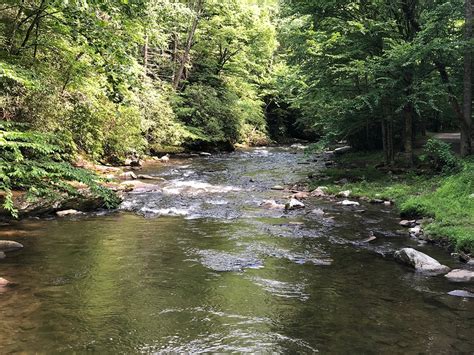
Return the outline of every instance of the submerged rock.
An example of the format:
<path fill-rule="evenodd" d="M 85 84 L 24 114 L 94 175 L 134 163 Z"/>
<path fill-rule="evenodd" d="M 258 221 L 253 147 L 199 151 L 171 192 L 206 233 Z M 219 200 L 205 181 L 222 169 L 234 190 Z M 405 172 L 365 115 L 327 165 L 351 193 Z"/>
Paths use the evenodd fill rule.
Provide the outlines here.
<path fill-rule="evenodd" d="M 4 252 L 0 252 L 0 260 L 1 260 L 6 258 L 6 254 Z"/>
<path fill-rule="evenodd" d="M 450 271 L 449 267 L 441 264 L 433 258 L 427 255 L 412 248 L 404 248 L 394 253 L 395 259 L 401 263 L 411 267 L 415 269 L 416 271 L 429 274 L 436 275 L 446 273 Z"/>
<path fill-rule="evenodd" d="M 360 204 L 359 202 L 347 200 L 343 200 L 343 201 L 337 203 L 337 204 L 345 206 L 359 206 Z"/>
<path fill-rule="evenodd" d="M 450 280 L 448 281 L 457 282 L 470 282 L 474 281 L 474 271 L 467 270 L 463 269 L 455 269 L 444 276 Z"/>
<path fill-rule="evenodd" d="M 23 245 L 19 243 L 14 241 L 0 240 L 0 252 L 9 252 L 16 251 L 22 249 L 23 249 L 24 246 Z"/>
<path fill-rule="evenodd" d="M 302 209 L 305 208 L 305 205 L 301 202 L 298 200 L 294 198 L 293 198 L 285 205 L 285 209 L 290 210 Z"/>
<path fill-rule="evenodd" d="M 0 277 L 0 288 L 9 286 L 10 284 L 11 286 L 11 282 L 6 279 Z"/>
<path fill-rule="evenodd" d="M 455 290 L 448 292 L 448 296 L 449 295 L 457 297 L 470 298 L 474 298 L 474 293 L 470 292 L 466 290 Z"/>
<path fill-rule="evenodd" d="M 320 208 L 315 208 L 317 209 L 314 209 L 310 212 L 313 214 L 318 216 L 322 216 L 325 215 L 325 214 L 324 210 Z"/>

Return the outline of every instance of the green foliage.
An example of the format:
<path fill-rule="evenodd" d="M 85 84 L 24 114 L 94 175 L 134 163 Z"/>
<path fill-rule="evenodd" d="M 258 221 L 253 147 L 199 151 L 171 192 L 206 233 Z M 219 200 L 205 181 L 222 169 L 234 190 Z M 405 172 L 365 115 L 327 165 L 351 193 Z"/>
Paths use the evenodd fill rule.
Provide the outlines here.
<path fill-rule="evenodd" d="M 461 168 L 461 164 L 459 159 L 455 156 L 450 145 L 449 144 L 436 139 L 429 139 L 426 144 L 424 148 L 424 154 L 420 158 L 422 161 L 427 162 L 434 171 L 446 173 L 452 173 L 457 171 Z"/>
<path fill-rule="evenodd" d="M 62 137 L 28 130 L 26 126 L 20 126 L 2 122 L 0 126 L 0 190 L 5 192 L 3 207 L 16 217 L 17 213 L 12 198 L 12 190 L 26 190 L 31 197 L 42 197 L 55 199 L 64 194 L 76 196 L 81 193 L 75 188 L 73 183 L 81 183 L 86 184 L 94 195 L 103 199 L 105 208 L 114 208 L 118 202 L 116 195 L 109 190 L 101 186 L 98 177 L 86 170 L 75 168 L 68 162 L 68 155 Z"/>

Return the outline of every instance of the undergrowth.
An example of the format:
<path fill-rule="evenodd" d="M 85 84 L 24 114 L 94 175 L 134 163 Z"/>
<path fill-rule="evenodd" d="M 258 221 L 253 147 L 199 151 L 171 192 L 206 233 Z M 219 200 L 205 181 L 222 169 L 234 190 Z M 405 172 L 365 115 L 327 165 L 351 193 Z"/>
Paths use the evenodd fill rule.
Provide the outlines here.
<path fill-rule="evenodd" d="M 95 197 L 100 197 L 104 202 L 104 208 L 114 208 L 119 202 L 117 196 L 110 190 L 100 185 L 100 178 L 87 170 L 73 167 L 69 161 L 71 157 L 67 139 L 49 134 L 41 133 L 29 130 L 28 126 L 4 122 L 0 122 L 0 189 L 4 194 L 2 205 L 13 217 L 18 217 L 18 211 L 13 202 L 13 190 L 27 191 L 28 198 L 33 199 L 41 197 L 56 200 L 65 195 L 74 196 L 79 196 L 82 192 L 76 188 L 73 184 L 81 183 L 86 185 Z"/>

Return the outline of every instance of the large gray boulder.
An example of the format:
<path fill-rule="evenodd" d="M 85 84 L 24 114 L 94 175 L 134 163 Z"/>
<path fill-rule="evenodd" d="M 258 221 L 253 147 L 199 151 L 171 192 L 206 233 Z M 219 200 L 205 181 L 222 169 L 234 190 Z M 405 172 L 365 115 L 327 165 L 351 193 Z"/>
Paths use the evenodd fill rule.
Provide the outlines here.
<path fill-rule="evenodd" d="M 19 250 L 23 248 L 23 245 L 17 242 L 13 241 L 4 240 L 0 240 L 0 252 L 8 252 L 15 251 Z"/>
<path fill-rule="evenodd" d="M 413 268 L 418 272 L 420 272 L 432 275 L 437 275 L 446 273 L 450 271 L 449 267 L 441 264 L 433 258 L 427 255 L 412 248 L 404 248 L 394 253 L 394 256 L 397 261 Z"/>
<path fill-rule="evenodd" d="M 444 276 L 450 280 L 448 281 L 457 282 L 473 282 L 474 280 L 474 271 L 467 270 L 463 269 L 455 269 Z"/>

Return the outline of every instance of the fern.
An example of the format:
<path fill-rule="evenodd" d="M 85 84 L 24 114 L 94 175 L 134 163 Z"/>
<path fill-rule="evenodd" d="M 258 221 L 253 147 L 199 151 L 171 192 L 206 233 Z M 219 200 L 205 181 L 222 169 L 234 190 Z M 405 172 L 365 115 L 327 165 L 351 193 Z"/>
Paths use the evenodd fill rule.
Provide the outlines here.
<path fill-rule="evenodd" d="M 83 193 L 73 186 L 71 182 L 77 182 L 87 185 L 92 196 L 101 198 L 106 208 L 115 208 L 119 201 L 116 195 L 110 190 L 100 185 L 100 178 L 88 170 L 73 167 L 69 162 L 71 157 L 61 140 L 61 137 L 29 130 L 27 126 L 8 122 L 0 122 L 0 190 L 4 192 L 3 208 L 13 216 L 18 218 L 18 212 L 13 203 L 13 190 L 27 191 L 29 198 L 34 199 L 40 197 L 52 199 L 58 199 L 65 195 L 70 196 L 79 196 Z"/>

